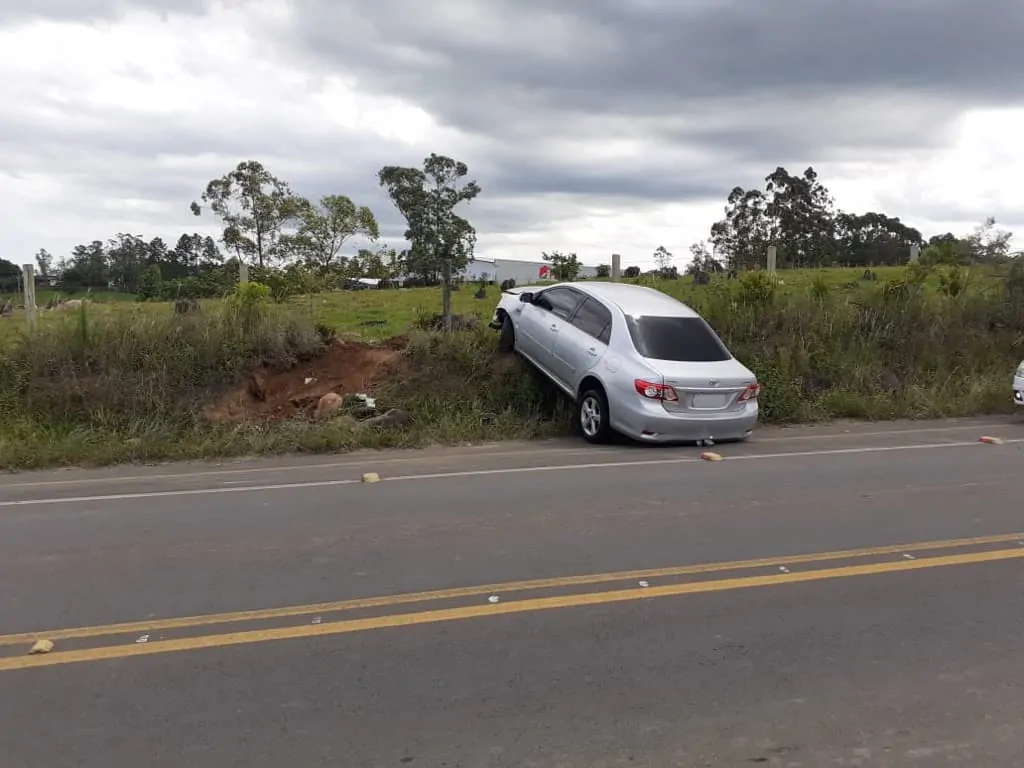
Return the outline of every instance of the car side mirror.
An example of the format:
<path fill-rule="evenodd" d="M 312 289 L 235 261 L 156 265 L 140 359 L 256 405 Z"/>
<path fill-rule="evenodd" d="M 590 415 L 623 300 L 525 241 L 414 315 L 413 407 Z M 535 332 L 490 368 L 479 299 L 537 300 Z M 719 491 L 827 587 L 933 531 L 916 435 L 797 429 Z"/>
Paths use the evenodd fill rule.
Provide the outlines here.
<path fill-rule="evenodd" d="M 529 304 L 533 302 L 534 294 L 530 292 L 524 292 L 519 295 L 519 302 Z"/>

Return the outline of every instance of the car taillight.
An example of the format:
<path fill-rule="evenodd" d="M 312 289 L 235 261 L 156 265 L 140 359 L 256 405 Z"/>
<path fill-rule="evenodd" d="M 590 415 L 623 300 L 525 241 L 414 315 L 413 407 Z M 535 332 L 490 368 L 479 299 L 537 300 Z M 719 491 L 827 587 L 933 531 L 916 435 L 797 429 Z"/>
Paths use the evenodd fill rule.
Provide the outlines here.
<path fill-rule="evenodd" d="M 738 398 L 740 402 L 745 401 L 756 400 L 759 396 L 761 389 L 761 384 L 755 383 L 747 386 Z"/>
<path fill-rule="evenodd" d="M 675 390 L 671 386 L 655 383 L 640 379 L 635 380 L 636 391 L 641 395 L 649 399 L 668 401 L 678 401 L 678 396 Z"/>

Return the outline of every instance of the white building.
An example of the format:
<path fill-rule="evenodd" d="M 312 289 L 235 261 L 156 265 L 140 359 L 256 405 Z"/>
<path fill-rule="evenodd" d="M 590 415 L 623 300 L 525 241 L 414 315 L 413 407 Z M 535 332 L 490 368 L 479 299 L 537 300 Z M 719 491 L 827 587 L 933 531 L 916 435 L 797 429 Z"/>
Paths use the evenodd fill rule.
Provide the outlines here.
<path fill-rule="evenodd" d="M 527 285 L 554 279 L 550 273 L 550 264 L 541 260 L 537 261 L 524 261 L 508 259 L 496 259 L 474 258 L 460 275 L 465 282 L 485 281 L 499 283 L 512 279 L 518 285 Z M 579 276 L 582 279 L 597 277 L 597 268 L 593 266 L 581 265 Z"/>

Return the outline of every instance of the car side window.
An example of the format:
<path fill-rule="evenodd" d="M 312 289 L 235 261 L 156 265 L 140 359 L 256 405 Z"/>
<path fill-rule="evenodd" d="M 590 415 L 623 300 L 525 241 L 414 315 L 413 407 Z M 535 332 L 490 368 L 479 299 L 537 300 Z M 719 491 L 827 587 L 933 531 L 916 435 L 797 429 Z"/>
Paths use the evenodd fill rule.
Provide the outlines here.
<path fill-rule="evenodd" d="M 540 294 L 535 301 L 535 305 L 547 310 L 559 317 L 568 320 L 580 302 L 581 296 L 577 292 L 564 288 L 551 288 Z"/>
<path fill-rule="evenodd" d="M 587 298 L 577 311 L 571 322 L 576 327 L 605 344 L 609 343 L 612 321 L 612 314 L 603 304 L 592 298 Z"/>

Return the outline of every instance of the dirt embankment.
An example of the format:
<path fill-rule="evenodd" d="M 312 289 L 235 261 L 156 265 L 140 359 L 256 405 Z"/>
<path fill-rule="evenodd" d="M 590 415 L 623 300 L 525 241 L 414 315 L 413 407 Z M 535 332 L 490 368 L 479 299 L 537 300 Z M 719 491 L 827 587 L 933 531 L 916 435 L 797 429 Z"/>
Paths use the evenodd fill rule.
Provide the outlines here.
<path fill-rule="evenodd" d="M 246 421 L 274 421 L 312 414 L 320 398 L 331 392 L 344 396 L 362 393 L 373 396 L 375 386 L 397 361 L 406 342 L 400 337 L 378 345 L 333 339 L 323 356 L 298 364 L 287 370 L 273 370 L 265 367 L 251 372 L 241 384 L 225 392 L 206 407 L 204 413 L 211 421 L 223 423 L 238 423 Z"/>

